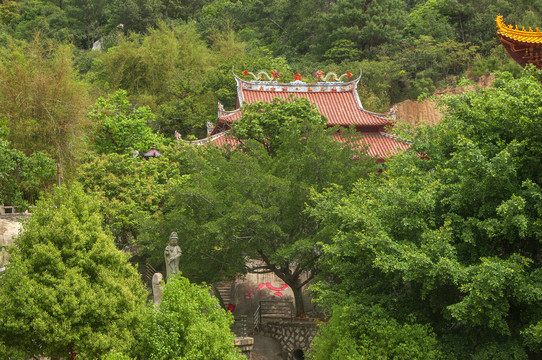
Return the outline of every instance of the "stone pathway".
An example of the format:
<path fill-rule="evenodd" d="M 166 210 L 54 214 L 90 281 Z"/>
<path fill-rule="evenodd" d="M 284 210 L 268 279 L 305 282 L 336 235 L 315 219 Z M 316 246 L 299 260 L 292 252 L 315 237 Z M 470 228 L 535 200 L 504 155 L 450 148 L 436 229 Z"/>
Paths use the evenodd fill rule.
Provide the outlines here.
<path fill-rule="evenodd" d="M 279 342 L 269 337 L 261 335 L 254 335 L 254 347 L 252 353 L 252 360 L 283 360 L 281 352 L 281 348 Z"/>

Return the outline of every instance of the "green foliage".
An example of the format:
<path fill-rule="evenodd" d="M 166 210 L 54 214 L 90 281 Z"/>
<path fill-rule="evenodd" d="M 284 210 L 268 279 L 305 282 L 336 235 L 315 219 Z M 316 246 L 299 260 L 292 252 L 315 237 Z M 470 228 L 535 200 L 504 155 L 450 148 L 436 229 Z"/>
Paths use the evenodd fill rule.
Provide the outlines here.
<path fill-rule="evenodd" d="M 150 150 L 153 144 L 159 147 L 163 146 L 165 142 L 164 137 L 159 134 L 155 134 L 148 125 L 153 123 L 155 117 L 148 106 L 134 108 L 128 100 L 126 91 L 122 90 L 118 90 L 108 99 L 101 98 L 97 99 L 95 105 L 90 107 L 89 116 L 95 123 L 96 131 L 91 144 L 93 150 L 101 154 L 104 153 L 133 154 L 134 151 L 145 152 Z"/>
<path fill-rule="evenodd" d="M 76 26 L 70 19 L 64 10 L 50 2 L 36 1 L 17 1 L 18 6 L 17 13 L 11 16 L 10 26 L 13 28 L 12 34 L 14 38 L 21 39 L 31 42 L 37 34 L 49 39 L 61 42 L 64 41 L 74 41 L 76 29 L 71 28 Z"/>
<path fill-rule="evenodd" d="M 6 125 L 10 131 L 8 139 L 14 147 L 28 155 L 37 151 L 44 151 L 62 165 L 64 172 L 74 167 L 84 145 L 84 134 L 88 127 L 88 121 L 86 117 L 87 93 L 85 86 L 78 78 L 73 66 L 72 48 L 66 45 L 62 45 L 36 37 L 32 43 L 24 43 L 12 41 L 4 48 L 0 49 L 0 116 L 7 120 Z"/>
<path fill-rule="evenodd" d="M 110 352 L 104 356 L 101 357 L 100 360 L 130 360 L 134 359 L 130 357 L 119 352 L 115 350 Z"/>
<path fill-rule="evenodd" d="M 199 38 L 192 25 L 167 25 L 161 22 L 156 29 L 150 29 L 149 34 L 145 36 L 133 33 L 129 36 L 119 40 L 118 45 L 110 48 L 102 56 L 95 60 L 93 76 L 100 85 L 110 91 L 124 89 L 130 94 L 134 103 L 138 105 L 148 105 L 154 111 L 158 113 L 157 124 L 162 132 L 172 135 L 176 129 L 185 135 L 198 131 L 202 136 L 207 121 L 216 117 L 216 100 L 205 86 L 211 67 L 209 50 Z"/>
<path fill-rule="evenodd" d="M 408 23 L 405 27 L 405 31 L 411 36 L 418 37 L 421 35 L 428 35 L 440 41 L 446 40 L 454 38 L 454 29 L 447 16 L 446 15 L 446 9 L 451 1 L 449 0 L 429 0 L 422 5 L 414 9 L 408 16 Z"/>
<path fill-rule="evenodd" d="M 319 333 L 312 344 L 308 358 L 314 360 L 362 359 L 366 358 L 377 359 L 441 359 L 445 358 L 439 347 L 435 334 L 431 333 L 427 326 L 408 322 L 400 323 L 385 313 L 387 312 L 378 306 L 367 308 L 358 305 L 334 306 L 333 315 L 328 323 L 320 326 Z"/>
<path fill-rule="evenodd" d="M 234 336 L 230 329 L 233 319 L 232 315 L 220 307 L 216 298 L 210 295 L 210 291 L 208 287 L 192 284 L 179 274 L 169 279 L 164 288 L 161 302 L 159 306 L 149 308 L 148 315 L 145 325 L 144 335 L 146 358 L 150 360 L 172 359 L 177 360 L 187 359 L 194 360 L 217 359 L 232 360 L 236 359 L 240 360 L 244 357 L 234 348 L 233 341 Z"/>
<path fill-rule="evenodd" d="M 13 1 L 3 1 L 0 5 L 0 24 L 7 25 L 8 25 L 15 19 L 16 19 L 19 14 L 19 5 L 17 2 Z"/>
<path fill-rule="evenodd" d="M 315 105 L 305 98 L 291 96 L 288 100 L 284 100 L 276 97 L 272 102 L 264 102 L 260 101 L 244 105 L 242 109 L 242 120 L 235 123 L 234 128 L 235 137 L 241 140 L 252 139 L 264 145 L 270 155 L 274 155 L 280 145 L 281 138 L 279 136 L 281 131 L 298 131 L 297 135 L 300 136 L 304 133 L 302 125 L 306 124 L 309 129 L 312 124 L 322 127 L 327 124 L 327 120 L 318 110 Z"/>
<path fill-rule="evenodd" d="M 358 60 L 361 56 L 361 52 L 357 48 L 356 44 L 349 40 L 345 39 L 341 39 L 336 41 L 332 43 L 332 47 L 324 53 L 324 57 L 328 60 L 335 63 L 340 63 L 344 61 L 354 61 Z"/>
<path fill-rule="evenodd" d="M 38 198 L 40 192 L 49 188 L 54 180 L 54 176 L 56 171 L 54 161 L 42 152 L 34 152 L 30 156 L 26 156 L 21 152 L 10 147 L 10 143 L 5 138 L 8 132 L 6 128 L 0 120 L 0 203 L 7 205 L 17 206 L 18 211 L 25 210 L 29 205 L 33 205 Z"/>
<path fill-rule="evenodd" d="M 132 245 L 133 239 L 137 238 L 141 230 L 141 223 L 159 211 L 165 202 L 166 189 L 169 182 L 181 183 L 185 179 L 181 176 L 187 169 L 186 153 L 175 149 L 159 148 L 164 152 L 163 156 L 146 160 L 139 157 L 135 158 L 126 155 L 110 154 L 91 157 L 79 167 L 78 179 L 87 192 L 99 197 L 101 206 L 100 212 L 103 214 L 105 223 L 109 228 L 116 240 L 116 245 L 120 248 Z"/>
<path fill-rule="evenodd" d="M 414 41 L 412 46 L 398 57 L 398 61 L 403 69 L 408 73 L 411 80 L 410 98 L 414 98 L 423 93 L 427 93 L 432 94 L 437 85 L 441 85 L 438 81 L 448 76 L 457 75 L 466 70 L 478 48 L 469 44 L 450 40 L 439 42 L 430 36 L 422 35 Z"/>
<path fill-rule="evenodd" d="M 439 345 L 451 358 L 498 359 L 523 359 L 540 354 L 538 327 L 542 315 L 538 305 L 542 298 L 542 283 L 540 279 L 540 216 L 542 139 L 539 134 L 542 85 L 528 72 L 518 80 L 506 73 L 495 79 L 495 88 L 471 92 L 447 99 L 447 114 L 443 124 L 416 130 L 412 150 L 388 163 L 388 170 L 378 177 L 358 181 L 351 193 L 341 193 L 331 189 L 313 196 L 315 203 L 311 213 L 323 220 L 322 227 L 326 233 L 335 233 L 332 243 L 323 246 L 322 266 L 325 277 L 314 288 L 320 304 L 361 304 L 366 307 L 381 306 L 390 317 L 400 323 L 406 318 L 436 334 Z"/>
<path fill-rule="evenodd" d="M 333 43 L 340 40 L 348 40 L 354 43 L 363 53 L 364 57 L 375 58 L 371 51 L 378 46 L 385 43 L 395 44 L 400 38 L 399 34 L 404 25 L 406 14 L 403 1 L 393 0 L 379 0 L 375 1 L 357 0 L 340 0 L 335 2 L 331 2 L 326 12 L 316 14 L 320 31 L 316 36 L 318 40 L 312 49 L 318 49 L 320 53 L 325 53 L 324 49 L 332 49 Z"/>
<path fill-rule="evenodd" d="M 0 342 L 3 358 L 29 358 L 36 354 L 52 357 L 67 357 L 73 352 L 84 358 L 98 358 L 113 348 L 129 354 L 136 343 L 136 337 L 141 330 L 146 292 L 134 267 L 127 262 L 127 255 L 115 249 L 112 238 L 102 231 L 102 222 L 97 201 L 83 193 L 81 186 L 76 184 L 70 189 L 63 187 L 57 190 L 53 196 L 39 202 L 24 230 L 10 249 L 10 263 L 0 279 L 0 303 L 3 310 L 1 314 Z"/>
<path fill-rule="evenodd" d="M 155 0 L 113 0 L 106 2 L 104 0 L 109 17 L 107 21 L 109 28 L 114 28 L 120 26 L 128 31 L 142 33 L 149 29 L 151 29 L 163 19 L 161 15 L 163 1 Z M 87 0 L 82 0 L 86 2 Z"/>

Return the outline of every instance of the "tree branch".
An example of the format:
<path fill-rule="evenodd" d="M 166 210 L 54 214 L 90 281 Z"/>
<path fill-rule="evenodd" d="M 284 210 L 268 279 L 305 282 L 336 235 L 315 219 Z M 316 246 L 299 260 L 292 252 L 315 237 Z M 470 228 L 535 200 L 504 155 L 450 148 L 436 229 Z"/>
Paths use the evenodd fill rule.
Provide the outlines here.
<path fill-rule="evenodd" d="M 270 17 L 269 16 L 269 20 L 283 31 L 286 32 L 287 32 L 286 29 L 283 28 L 283 27 Z"/>
<path fill-rule="evenodd" d="M 299 287 L 301 288 L 302 287 L 309 283 L 314 277 L 314 276 L 311 272 L 310 274 L 306 280 L 301 283 Z"/>

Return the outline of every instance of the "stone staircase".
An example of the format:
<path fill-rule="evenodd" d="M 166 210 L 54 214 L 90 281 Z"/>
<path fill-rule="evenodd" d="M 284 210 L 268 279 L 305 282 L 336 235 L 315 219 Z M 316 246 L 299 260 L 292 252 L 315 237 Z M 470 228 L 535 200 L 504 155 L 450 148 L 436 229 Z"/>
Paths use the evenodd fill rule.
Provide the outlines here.
<path fill-rule="evenodd" d="M 218 298 L 221 304 L 224 308 L 227 308 L 230 303 L 232 303 L 232 288 L 233 282 L 231 281 L 223 281 L 221 282 L 215 283 L 213 286 L 215 294 Z"/>

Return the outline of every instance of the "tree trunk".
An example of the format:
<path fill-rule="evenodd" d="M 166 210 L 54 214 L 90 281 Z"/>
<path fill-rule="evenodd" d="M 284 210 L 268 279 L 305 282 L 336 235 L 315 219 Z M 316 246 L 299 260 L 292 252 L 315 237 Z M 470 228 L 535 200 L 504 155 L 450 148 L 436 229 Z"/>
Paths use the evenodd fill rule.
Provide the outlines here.
<path fill-rule="evenodd" d="M 298 317 L 305 317 L 305 312 L 303 296 L 302 286 L 292 286 L 291 288 L 294 295 L 295 305 L 295 316 Z"/>
<path fill-rule="evenodd" d="M 305 312 L 302 289 L 312 278 L 312 274 L 305 280 L 301 282 L 300 277 L 302 270 L 298 264 L 293 270 L 289 263 L 284 264 L 282 267 L 272 263 L 269 258 L 263 251 L 258 251 L 263 261 L 266 265 L 266 267 L 287 284 L 291 289 L 294 295 L 295 307 L 295 317 L 301 317 L 305 316 Z"/>

